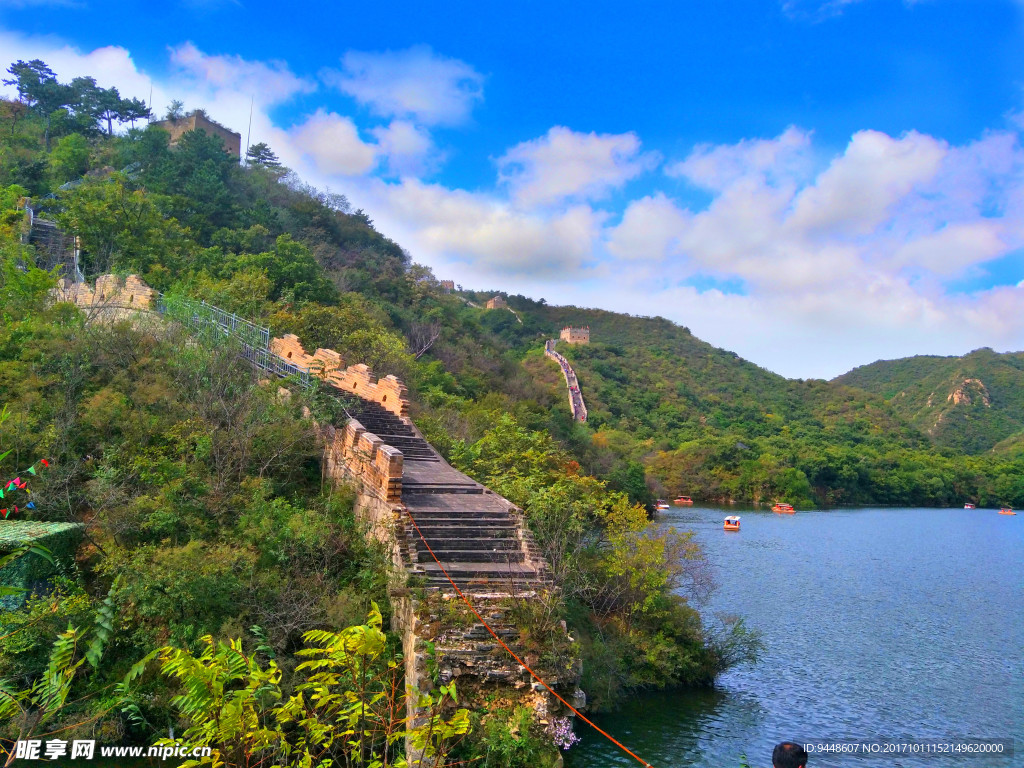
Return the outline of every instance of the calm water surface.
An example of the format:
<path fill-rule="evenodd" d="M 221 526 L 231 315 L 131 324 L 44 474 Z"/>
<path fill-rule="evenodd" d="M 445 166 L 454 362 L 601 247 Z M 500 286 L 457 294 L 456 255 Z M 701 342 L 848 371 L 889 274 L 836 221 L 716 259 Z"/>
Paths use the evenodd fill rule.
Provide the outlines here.
<path fill-rule="evenodd" d="M 715 690 L 646 695 L 595 721 L 656 767 L 737 768 L 744 753 L 753 768 L 770 768 L 772 747 L 780 740 L 811 742 L 833 739 L 919 739 L 964 736 L 1016 739 L 1015 756 L 837 757 L 813 755 L 808 766 L 1009 768 L 1024 766 L 1024 516 L 999 516 L 995 510 L 929 509 L 861 509 L 777 515 L 769 512 L 676 507 L 663 513 L 664 523 L 695 530 L 715 565 L 719 587 L 707 611 L 737 613 L 762 632 L 766 647 L 759 664 L 735 669 L 721 677 Z M 581 723 L 576 728 L 584 740 L 566 755 L 566 768 L 598 768 L 640 765 Z M 724 514 L 741 514 L 742 531 L 727 533 L 721 530 Z"/>

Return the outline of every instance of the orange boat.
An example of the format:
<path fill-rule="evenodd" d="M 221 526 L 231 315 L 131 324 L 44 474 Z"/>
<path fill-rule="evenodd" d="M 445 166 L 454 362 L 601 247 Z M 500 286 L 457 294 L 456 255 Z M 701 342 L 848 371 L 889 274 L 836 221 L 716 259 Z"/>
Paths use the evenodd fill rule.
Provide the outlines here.
<path fill-rule="evenodd" d="M 787 503 L 779 502 L 772 507 L 772 511 L 777 513 L 788 514 L 794 514 L 795 510 L 792 505 Z"/>
<path fill-rule="evenodd" d="M 1009 508 L 1002 508 L 999 510 L 999 514 L 1004 515 L 1016 515 L 1016 512 Z"/>
<path fill-rule="evenodd" d="M 727 516 L 724 521 L 724 531 L 740 531 L 740 520 L 739 516 Z"/>
<path fill-rule="evenodd" d="M 694 503 L 691 497 L 685 496 L 681 496 L 673 500 L 675 505 L 691 505 Z"/>

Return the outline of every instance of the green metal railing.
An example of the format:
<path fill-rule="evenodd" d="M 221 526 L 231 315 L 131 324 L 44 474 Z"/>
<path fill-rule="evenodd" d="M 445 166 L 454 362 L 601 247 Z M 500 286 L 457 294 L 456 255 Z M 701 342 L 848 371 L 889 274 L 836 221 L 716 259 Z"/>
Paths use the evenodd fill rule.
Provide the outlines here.
<path fill-rule="evenodd" d="M 269 348 L 270 328 L 256 325 L 247 320 L 208 303 L 173 294 L 159 294 L 156 301 L 156 312 L 183 325 L 196 335 L 214 343 L 230 339 L 239 345 L 241 355 L 258 369 L 280 377 L 293 377 L 306 389 L 310 388 L 313 382 L 308 368 L 298 366 L 271 352 Z"/>

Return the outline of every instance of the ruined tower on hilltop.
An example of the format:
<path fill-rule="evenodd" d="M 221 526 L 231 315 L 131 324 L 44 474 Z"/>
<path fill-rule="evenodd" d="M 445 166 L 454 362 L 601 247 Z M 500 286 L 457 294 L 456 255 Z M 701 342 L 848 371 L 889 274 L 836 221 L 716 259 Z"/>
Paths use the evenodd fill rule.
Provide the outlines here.
<path fill-rule="evenodd" d="M 236 158 L 240 157 L 241 135 L 212 120 L 202 109 L 198 109 L 185 116 L 177 119 L 167 119 L 155 122 L 152 124 L 170 133 L 171 137 L 170 146 L 175 146 L 183 135 L 188 131 L 195 130 L 203 131 L 212 136 L 219 136 L 224 143 L 224 148 L 227 153 Z"/>

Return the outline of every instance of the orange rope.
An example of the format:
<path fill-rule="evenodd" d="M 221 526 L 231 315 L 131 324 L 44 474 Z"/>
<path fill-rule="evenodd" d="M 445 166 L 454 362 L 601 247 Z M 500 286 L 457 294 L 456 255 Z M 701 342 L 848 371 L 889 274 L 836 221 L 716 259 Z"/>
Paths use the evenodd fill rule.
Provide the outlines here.
<path fill-rule="evenodd" d="M 529 672 L 532 677 L 581 719 L 608 739 L 621 749 L 640 763 L 646 768 L 654 768 L 652 766 L 590 720 L 557 693 L 524 662 L 516 654 L 495 632 L 468 600 L 448 573 L 441 562 L 431 548 L 412 515 L 406 506 L 406 511 L 418 534 L 429 552 L 459 596 L 480 622 L 511 656 L 524 668 Z"/>

